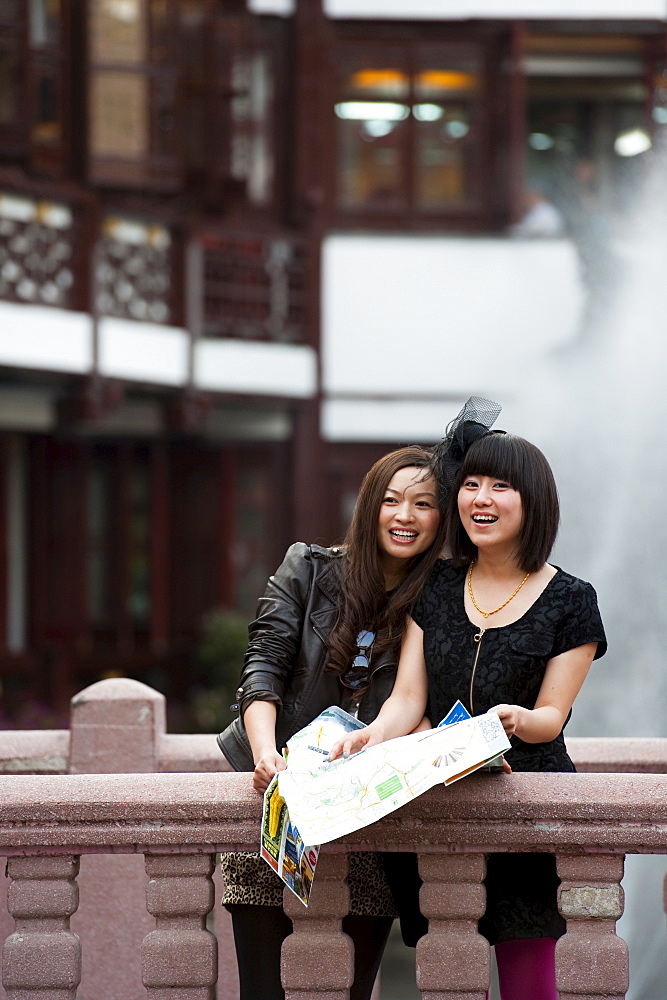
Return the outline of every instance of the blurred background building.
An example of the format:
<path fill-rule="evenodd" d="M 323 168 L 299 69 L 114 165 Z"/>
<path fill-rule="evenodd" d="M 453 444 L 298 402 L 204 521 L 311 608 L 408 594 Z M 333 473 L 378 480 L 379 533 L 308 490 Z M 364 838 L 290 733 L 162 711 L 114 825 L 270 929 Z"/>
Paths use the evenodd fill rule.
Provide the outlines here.
<path fill-rule="evenodd" d="M 502 398 L 520 367 L 594 332 L 595 289 L 613 270 L 612 233 L 631 209 L 644 155 L 667 116 L 666 4 L 648 0 L 248 0 L 5 0 L 0 6 L 0 659 L 7 722 L 25 722 L 30 697 L 58 713 L 73 692 L 101 676 L 119 673 L 147 681 L 178 700 L 187 697 L 206 614 L 220 607 L 248 616 L 265 579 L 293 538 L 333 542 L 343 537 L 361 475 L 375 458 L 401 442 L 433 442 L 470 392 Z"/>

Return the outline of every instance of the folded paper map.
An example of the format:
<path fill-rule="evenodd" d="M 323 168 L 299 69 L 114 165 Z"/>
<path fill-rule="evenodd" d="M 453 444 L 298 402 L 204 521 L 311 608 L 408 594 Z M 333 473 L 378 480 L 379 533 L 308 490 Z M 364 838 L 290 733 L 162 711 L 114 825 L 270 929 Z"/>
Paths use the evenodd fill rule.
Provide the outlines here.
<path fill-rule="evenodd" d="M 265 792 L 260 847 L 260 854 L 293 893 L 307 906 L 319 853 L 319 847 L 305 844 L 298 829 L 291 821 L 285 801 L 280 792 L 277 774 L 271 782 Z M 320 714 L 314 721 L 294 735 L 283 752 L 289 767 L 293 772 L 316 772 L 328 756 L 331 748 L 347 732 L 364 727 L 363 723 L 336 706 L 332 706 Z"/>
<path fill-rule="evenodd" d="M 273 870 L 300 900 L 307 906 L 319 853 L 319 847 L 305 845 L 298 831 L 291 822 L 285 802 L 278 789 L 278 779 L 275 775 L 265 793 L 260 848 L 260 854 Z"/>
<path fill-rule="evenodd" d="M 288 742 L 288 768 L 278 774 L 278 789 L 287 806 L 291 822 L 305 843 L 321 845 L 362 828 L 382 818 L 437 784 L 450 784 L 484 765 L 511 747 L 497 715 L 492 712 L 434 729 L 397 738 L 364 750 L 348 758 L 327 763 L 321 752 L 330 748 L 343 734 L 336 735 L 334 724 L 326 728 L 332 737 L 328 747 L 322 741 L 317 756 L 314 751 L 315 743 L 301 733 L 312 733 L 319 719 Z"/>

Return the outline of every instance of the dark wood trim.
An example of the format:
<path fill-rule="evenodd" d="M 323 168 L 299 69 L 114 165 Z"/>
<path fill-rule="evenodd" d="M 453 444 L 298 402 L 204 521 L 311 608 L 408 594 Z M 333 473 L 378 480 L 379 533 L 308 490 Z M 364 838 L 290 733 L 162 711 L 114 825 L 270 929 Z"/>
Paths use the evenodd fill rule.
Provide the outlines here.
<path fill-rule="evenodd" d="M 653 116 L 656 94 L 656 80 L 658 76 L 667 74 L 667 30 L 663 29 L 660 34 L 649 37 L 646 41 L 646 50 L 644 60 L 645 71 L 644 76 L 646 91 L 645 114 L 645 126 L 649 134 L 655 139 L 657 128 Z"/>
<path fill-rule="evenodd" d="M 73 269 L 76 276 L 74 288 L 76 293 L 73 302 L 74 307 L 91 314 L 93 325 L 93 361 L 91 371 L 92 376 L 97 375 L 99 358 L 97 325 L 98 321 L 98 314 L 96 296 L 96 249 L 101 230 L 102 211 L 99 198 L 91 198 L 84 208 L 75 206 L 75 227 Z"/>
<path fill-rule="evenodd" d="M 15 194 L 33 198 L 67 202 L 73 205 L 87 206 L 95 200 L 96 193 L 79 185 L 70 179 L 41 178 L 30 175 L 18 164 L 14 163 L 10 166 L 6 165 L 0 166 L 0 187 L 4 191 L 9 191 Z"/>
<path fill-rule="evenodd" d="M 59 0 L 59 26 L 57 39 L 40 46 L 28 45 L 27 84 L 30 134 L 29 139 L 29 161 L 31 170 L 38 174 L 58 178 L 68 176 L 72 171 L 71 138 L 75 126 L 71 115 L 72 97 L 70 68 L 74 62 L 72 44 L 72 27 L 73 5 L 65 0 Z M 55 80 L 55 118 L 59 132 L 55 138 L 42 138 L 35 134 L 40 96 L 36 85 L 43 72 L 52 73 Z"/>
<path fill-rule="evenodd" d="M 87 550 L 88 536 L 86 528 L 88 523 L 88 490 L 90 477 L 91 445 L 84 443 L 73 445 L 72 477 L 75 487 L 72 491 L 73 510 L 68 527 L 71 540 L 72 563 L 71 570 L 72 632 L 77 653 L 86 655 L 92 647 L 92 633 L 87 596 Z"/>
<path fill-rule="evenodd" d="M 86 66 L 83 55 L 87 50 L 87 23 L 89 3 L 73 3 L 69 0 L 70 12 L 70 64 L 67 68 L 68 104 L 65 110 L 68 139 L 71 176 L 80 183 L 84 183 L 86 155 L 88 140 L 88 107 L 89 101 Z"/>
<path fill-rule="evenodd" d="M 358 232 L 389 235 L 404 235 L 408 233 L 440 234 L 450 236 L 478 234 L 482 235 L 487 234 L 492 235 L 498 231 L 498 226 L 488 220 L 487 216 L 473 215 L 466 212 L 457 213 L 453 212 L 447 215 L 436 213 L 408 214 L 403 218 L 394 214 L 384 216 L 338 211 L 335 221 L 334 230 L 343 233 Z"/>
<path fill-rule="evenodd" d="M 511 26 L 509 49 L 508 100 L 508 139 L 509 143 L 508 160 L 508 222 L 517 223 L 523 213 L 523 200 L 525 183 L 524 170 L 526 131 L 526 104 L 527 94 L 526 79 L 523 69 L 526 41 L 526 22 L 516 21 Z"/>
<path fill-rule="evenodd" d="M 289 445 L 285 442 L 275 443 L 270 446 L 270 474 L 272 483 L 276 491 L 276 495 L 285 499 L 280 504 L 276 505 L 275 516 L 271 520 L 272 529 L 268 540 L 271 552 L 271 564 L 277 567 L 282 560 L 286 547 L 296 538 L 290 533 L 293 520 L 292 503 L 292 493 L 293 471 L 291 466 Z"/>
<path fill-rule="evenodd" d="M 232 134 L 232 119 L 230 103 L 233 95 L 231 69 L 234 56 L 242 51 L 244 40 L 244 19 L 226 11 L 212 11 L 206 30 L 208 36 L 205 41 L 206 79 L 203 98 L 203 111 L 208 140 L 206 162 L 204 168 L 205 181 L 204 188 L 206 202 L 214 211 L 221 212 L 233 194 L 230 172 Z"/>
<path fill-rule="evenodd" d="M 169 582 L 170 558 L 169 450 L 166 441 L 162 440 L 150 446 L 150 581 L 151 601 L 150 624 L 150 643 L 152 652 L 157 655 L 165 654 L 170 641 L 169 616 L 170 593 Z"/>
<path fill-rule="evenodd" d="M 3 122 L 0 126 L 0 151 L 3 158 L 15 157 L 23 159 L 28 153 L 29 130 L 28 125 L 29 118 L 27 97 L 28 93 L 29 45 L 28 31 L 29 27 L 29 11 L 27 1 L 23 0 L 18 6 L 19 18 L 18 23 L 7 20 L 2 25 L 3 48 L 7 51 L 14 51 L 17 56 L 15 84 L 17 92 L 17 113 L 11 121 Z"/>
<path fill-rule="evenodd" d="M 322 534 L 322 518 L 324 491 L 324 453 L 325 447 L 320 434 L 320 405 L 319 398 L 311 401 L 295 415 L 292 445 L 292 513 L 291 538 L 314 542 L 324 541 Z"/>
<path fill-rule="evenodd" d="M 444 16 L 441 20 L 371 20 L 356 19 L 352 20 L 337 19 L 333 22 L 338 40 L 366 42 L 372 44 L 388 42 L 409 44 L 427 42 L 441 43 L 451 41 L 475 41 L 493 37 L 508 24 L 508 18 L 490 19 L 462 19 L 452 20 Z M 303 0 L 307 5 L 310 0 Z"/>
<path fill-rule="evenodd" d="M 330 135 L 322 123 L 330 113 L 328 101 L 335 43 L 333 29 L 324 14 L 321 0 L 298 0 L 293 21 L 294 62 L 296 67 L 295 102 L 296 106 L 293 220 L 302 228 L 308 247 L 305 341 L 315 350 L 318 364 L 316 396 L 295 408 L 293 416 L 291 502 L 291 537 L 314 542 L 321 538 L 324 489 L 324 446 L 320 430 L 321 389 L 320 328 L 320 266 L 321 244 L 328 218 L 327 162 L 331 155 Z"/>
<path fill-rule="evenodd" d="M 170 318 L 167 325 L 179 327 L 187 326 L 186 315 L 186 286 L 187 242 L 185 234 L 181 226 L 170 229 L 171 247 L 169 258 L 170 264 L 168 304 L 170 311 Z"/>
<path fill-rule="evenodd" d="M 274 170 L 272 191 L 269 205 L 262 209 L 265 225 L 270 225 L 273 218 L 283 225 L 289 220 L 289 204 L 293 163 L 295 126 L 294 117 L 296 81 L 294 77 L 293 44 L 293 34 L 291 20 L 276 18 L 262 23 L 264 46 L 269 40 L 274 78 L 273 83 L 274 92 L 270 112 L 271 146 Z"/>
<path fill-rule="evenodd" d="M 90 651 L 92 640 L 87 604 L 86 550 L 87 536 L 87 490 L 89 475 L 91 447 L 88 443 L 72 442 L 64 443 L 53 437 L 38 437 L 33 442 L 30 473 L 30 497 L 31 517 L 29 531 L 32 570 L 29 632 L 31 644 L 46 650 L 68 650 L 83 655 Z M 56 532 L 51 533 L 53 469 L 62 469 L 63 451 L 66 447 L 69 452 L 67 459 L 68 497 L 65 515 Z M 51 605 L 51 580 L 57 577 L 60 589 L 59 603 L 68 610 L 61 619 L 54 618 Z M 65 553 L 58 564 L 50 543 L 52 538 L 58 542 L 60 552 Z"/>
<path fill-rule="evenodd" d="M 31 571 L 29 583 L 30 599 L 28 603 L 29 615 L 28 625 L 29 645 L 36 647 L 47 645 L 48 585 L 48 572 L 47 565 L 49 557 L 48 534 L 48 510 L 49 502 L 46 477 L 47 461 L 47 444 L 49 439 L 41 436 L 33 440 L 30 452 L 29 475 L 30 516 L 28 533 Z"/>
<path fill-rule="evenodd" d="M 131 585 L 130 576 L 130 567 L 133 541 L 131 531 L 132 476 L 135 457 L 134 448 L 131 444 L 122 443 L 114 450 L 116 455 L 109 455 L 110 466 L 115 472 L 112 494 L 113 498 L 112 509 L 116 512 L 111 521 L 114 542 L 112 556 L 112 616 L 116 651 L 121 657 L 130 655 L 134 650 L 134 628 L 128 605 Z"/>
<path fill-rule="evenodd" d="M 312 215 L 327 211 L 326 170 L 327 159 L 331 156 L 332 147 L 322 123 L 330 113 L 327 103 L 328 81 L 332 74 L 332 59 L 335 46 L 335 38 L 332 28 L 322 9 L 322 0 L 297 0 L 293 24 L 294 60 L 295 68 L 294 99 L 296 111 L 295 132 L 293 220 L 300 226 L 312 224 Z"/>
<path fill-rule="evenodd" d="M 8 535 L 9 531 L 8 514 L 8 504 L 9 472 L 12 436 L 0 433 L 0 652 L 7 652 L 8 632 L 8 619 L 9 569 Z"/>
<path fill-rule="evenodd" d="M 219 548 L 217 590 L 217 600 L 221 608 L 233 608 L 235 604 L 235 570 L 233 556 L 235 540 L 235 513 L 237 509 L 238 447 L 222 447 L 217 456 L 219 473 L 218 477 L 219 491 Z"/>

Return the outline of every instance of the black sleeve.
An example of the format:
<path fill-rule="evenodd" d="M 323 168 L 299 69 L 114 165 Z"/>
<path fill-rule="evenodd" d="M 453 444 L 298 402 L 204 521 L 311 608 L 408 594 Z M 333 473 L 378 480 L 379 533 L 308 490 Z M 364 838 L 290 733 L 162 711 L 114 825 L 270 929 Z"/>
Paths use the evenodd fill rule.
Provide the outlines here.
<path fill-rule="evenodd" d="M 411 616 L 417 625 L 424 630 L 428 622 L 433 620 L 433 604 L 440 604 L 440 588 L 439 581 L 445 564 L 444 560 L 438 559 L 429 576 L 420 595 L 417 599 L 411 611 Z"/>
<path fill-rule="evenodd" d="M 411 617 L 419 627 L 423 629 L 424 611 L 424 601 L 423 603 L 424 590 L 415 603 L 411 611 Z M 428 586 L 428 582 L 425 587 L 425 590 Z"/>
<path fill-rule="evenodd" d="M 556 656 L 571 649 L 593 642 L 598 642 L 595 659 L 605 654 L 607 647 L 606 637 L 598 606 L 596 592 L 590 584 L 572 577 L 573 582 L 569 601 L 555 634 L 552 655 Z"/>
<path fill-rule="evenodd" d="M 292 674 L 301 644 L 305 612 L 313 576 L 313 562 L 310 547 L 304 543 L 298 542 L 290 546 L 281 565 L 269 579 L 265 592 L 258 602 L 256 618 L 249 624 L 249 642 L 246 652 L 237 697 L 242 715 L 253 700 L 274 701 L 281 708 L 283 694 Z"/>

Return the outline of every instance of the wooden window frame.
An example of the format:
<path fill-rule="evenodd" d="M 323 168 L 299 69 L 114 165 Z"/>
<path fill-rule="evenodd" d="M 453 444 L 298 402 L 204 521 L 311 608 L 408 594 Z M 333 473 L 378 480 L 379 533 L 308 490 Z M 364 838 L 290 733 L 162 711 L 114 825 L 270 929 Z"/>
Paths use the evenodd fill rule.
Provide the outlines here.
<path fill-rule="evenodd" d="M 90 28 L 90 16 L 86 22 L 87 53 L 85 93 L 92 95 L 95 73 L 115 73 L 138 77 L 146 81 L 148 109 L 147 113 L 146 154 L 130 157 L 96 154 L 92 147 L 92 100 L 88 100 L 88 139 L 86 155 L 86 172 L 89 182 L 98 187 L 135 188 L 166 192 L 181 189 L 184 178 L 184 160 L 181 142 L 182 132 L 181 126 L 183 110 L 179 84 L 178 33 L 179 0 L 165 0 L 166 7 L 164 41 L 165 49 L 163 59 L 152 58 L 157 35 L 150 11 L 151 0 L 142 0 L 146 5 L 148 58 L 134 63 L 98 60 L 93 53 Z M 161 149 L 160 129 L 169 124 L 170 146 L 168 150 Z M 162 89 L 168 94 L 165 106 L 161 109 L 159 94 Z"/>
<path fill-rule="evenodd" d="M 430 45 L 480 45 L 483 79 L 479 105 L 480 109 L 479 204 L 477 208 L 468 207 L 427 210 L 416 209 L 414 203 L 414 129 L 409 124 L 402 148 L 404 210 L 348 209 L 338 206 L 337 172 L 338 168 L 336 126 L 333 108 L 338 98 L 340 82 L 339 63 L 335 63 L 325 120 L 330 123 L 326 145 L 333 153 L 323 165 L 327 178 L 332 224 L 341 229 L 401 230 L 430 231 L 436 230 L 477 231 L 496 231 L 506 223 L 505 212 L 498 206 L 509 201 L 509 196 L 497 198 L 498 185 L 506 186 L 508 182 L 504 165 L 509 137 L 509 116 L 508 87 L 492 91 L 491 86 L 510 47 L 511 21 L 500 24 L 459 25 L 436 23 L 415 23 L 373 24 L 340 22 L 335 37 L 336 52 L 367 46 L 375 53 L 385 47 L 391 53 L 403 48 L 406 72 L 412 76 L 420 47 Z"/>
<path fill-rule="evenodd" d="M 279 19 L 264 19 L 244 13 L 215 12 L 211 20 L 206 56 L 209 69 L 209 81 L 206 86 L 204 114 L 211 146 L 206 174 L 206 196 L 208 203 L 243 213 L 244 219 L 261 221 L 283 216 L 287 185 L 287 141 L 288 119 L 284 97 L 288 86 L 288 26 Z M 272 167 L 272 173 L 268 196 L 264 203 L 253 203 L 248 190 L 248 180 L 234 175 L 232 163 L 235 126 L 232 103 L 242 93 L 235 88 L 232 76 L 232 66 L 237 57 L 250 57 L 262 53 L 269 59 L 273 90 L 268 106 L 266 130 Z M 253 123 L 249 121 L 247 131 L 252 136 Z"/>
<path fill-rule="evenodd" d="M 17 104 L 14 116 L 0 124 L 0 148 L 3 158 L 21 156 L 25 156 L 28 149 L 28 117 L 26 80 L 28 60 L 28 35 L 29 25 L 27 4 L 18 3 L 17 8 L 19 16 L 15 22 L 9 19 L 0 21 L 0 30 L 2 34 L 1 45 L 3 50 L 13 55 L 16 60 L 14 83 L 17 95 Z"/>
<path fill-rule="evenodd" d="M 52 179 L 63 179 L 75 170 L 75 147 L 72 140 L 72 121 L 77 117 L 78 107 L 72 101 L 81 88 L 75 85 L 76 71 L 72 47 L 78 20 L 78 8 L 65 0 L 60 0 L 58 36 L 55 40 L 33 41 L 30 9 L 27 0 L 18 4 L 19 17 L 14 21 L 7 21 L 0 24 L 3 37 L 3 48 L 16 51 L 19 65 L 16 83 L 19 95 L 17 112 L 13 121 L 0 124 L 0 147 L 3 158 L 22 159 L 32 174 Z M 55 80 L 56 108 L 55 116 L 56 132 L 53 136 L 37 135 L 39 94 L 39 80 L 45 72 Z"/>

